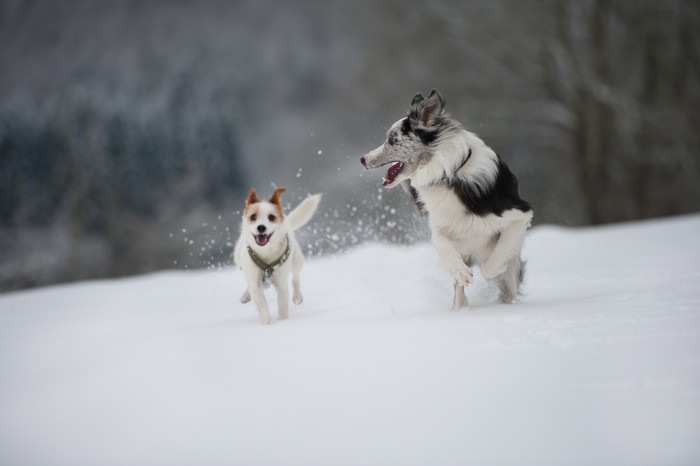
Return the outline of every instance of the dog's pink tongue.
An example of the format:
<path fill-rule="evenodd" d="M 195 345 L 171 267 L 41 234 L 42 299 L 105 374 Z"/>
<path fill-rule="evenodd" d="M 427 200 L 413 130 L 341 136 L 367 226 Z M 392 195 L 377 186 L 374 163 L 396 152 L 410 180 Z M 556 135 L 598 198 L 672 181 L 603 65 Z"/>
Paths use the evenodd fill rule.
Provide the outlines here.
<path fill-rule="evenodd" d="M 261 235 L 263 234 L 255 236 L 256 242 L 258 245 L 263 246 L 267 244 L 268 239 L 267 235 Z"/>
<path fill-rule="evenodd" d="M 403 168 L 403 163 L 401 162 L 397 162 L 388 169 L 384 183 L 384 185 L 386 185 L 392 183 L 401 171 Z"/>

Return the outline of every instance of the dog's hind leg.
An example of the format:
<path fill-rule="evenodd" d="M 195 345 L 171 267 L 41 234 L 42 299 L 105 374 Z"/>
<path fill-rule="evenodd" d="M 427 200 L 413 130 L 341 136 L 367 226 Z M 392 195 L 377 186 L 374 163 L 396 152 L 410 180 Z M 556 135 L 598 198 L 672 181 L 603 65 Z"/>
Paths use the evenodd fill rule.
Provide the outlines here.
<path fill-rule="evenodd" d="M 468 302 L 466 296 L 464 292 L 464 287 L 456 283 L 455 282 L 454 288 L 453 310 L 459 310 L 465 307 L 468 307 Z"/>
<path fill-rule="evenodd" d="M 240 302 L 244 304 L 250 302 L 251 298 L 250 292 L 249 289 L 246 289 L 242 295 L 240 299 Z"/>
<path fill-rule="evenodd" d="M 511 224 L 501 232 L 496 244 L 492 252 L 481 268 L 482 275 L 487 279 L 492 279 L 504 273 L 509 265 L 512 258 L 519 256 L 526 231 L 530 224 L 532 212 Z"/>
<path fill-rule="evenodd" d="M 292 258 L 292 277 L 293 295 L 292 299 L 295 305 L 300 305 L 303 301 L 303 297 L 301 292 L 300 283 L 300 271 L 303 264 L 304 257 L 297 248 Z"/>
<path fill-rule="evenodd" d="M 300 305 L 303 301 L 303 296 L 301 292 L 300 285 L 299 272 L 295 271 L 292 278 L 293 292 L 293 301 L 295 305 Z"/>
<path fill-rule="evenodd" d="M 504 303 L 510 304 L 517 299 L 519 291 L 519 287 L 523 279 L 524 271 L 524 265 L 520 257 L 516 256 L 511 259 L 508 264 L 505 272 L 498 277 L 497 278 L 498 285 L 500 292 L 499 298 Z"/>

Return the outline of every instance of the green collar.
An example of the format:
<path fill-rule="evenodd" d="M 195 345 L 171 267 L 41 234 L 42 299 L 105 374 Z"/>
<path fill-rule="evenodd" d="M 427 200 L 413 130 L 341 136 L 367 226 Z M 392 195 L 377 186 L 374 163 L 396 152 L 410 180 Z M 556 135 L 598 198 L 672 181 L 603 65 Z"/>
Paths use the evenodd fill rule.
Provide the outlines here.
<path fill-rule="evenodd" d="M 284 239 L 286 239 L 286 246 L 284 252 L 275 260 L 269 264 L 262 259 L 250 246 L 247 247 L 250 256 L 253 261 L 264 273 L 264 278 L 270 278 L 275 270 L 282 266 L 290 256 L 290 249 L 288 236 Z"/>

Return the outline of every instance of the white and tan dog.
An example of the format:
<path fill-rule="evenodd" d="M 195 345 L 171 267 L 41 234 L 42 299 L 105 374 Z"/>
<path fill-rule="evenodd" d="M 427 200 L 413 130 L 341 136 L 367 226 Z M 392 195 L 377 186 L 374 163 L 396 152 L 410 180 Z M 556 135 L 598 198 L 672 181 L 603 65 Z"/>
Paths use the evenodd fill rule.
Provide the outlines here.
<path fill-rule="evenodd" d="M 293 301 L 297 305 L 302 303 L 303 298 L 301 293 L 299 275 L 305 258 L 293 232 L 307 223 L 316 211 L 321 199 L 321 194 L 316 194 L 308 197 L 286 216 L 281 205 L 281 194 L 287 190 L 283 188 L 276 189 L 268 201 L 260 201 L 254 188 L 251 188 L 243 214 L 240 236 L 234 249 L 234 261 L 242 270 L 249 286 L 241 297 L 241 303 L 247 303 L 252 299 L 258 310 L 262 324 L 271 324 L 272 320 L 264 293 L 264 288 L 271 283 L 276 288 L 277 294 L 279 320 L 288 318 L 289 296 L 289 274 L 292 273 Z"/>

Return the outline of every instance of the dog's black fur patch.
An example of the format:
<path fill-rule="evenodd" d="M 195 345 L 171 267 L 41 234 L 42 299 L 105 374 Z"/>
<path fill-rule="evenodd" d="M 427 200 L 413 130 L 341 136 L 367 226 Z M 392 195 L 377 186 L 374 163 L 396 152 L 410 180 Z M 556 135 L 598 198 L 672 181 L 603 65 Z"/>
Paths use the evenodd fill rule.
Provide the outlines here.
<path fill-rule="evenodd" d="M 416 134 L 423 144 L 428 145 L 436 140 L 440 132 L 438 128 L 431 130 L 426 130 L 417 128 L 413 129 L 409 116 L 402 121 L 401 129 L 401 133 L 404 135 Z"/>
<path fill-rule="evenodd" d="M 532 210 L 530 205 L 519 196 L 517 179 L 510 170 L 505 162 L 498 158 L 498 173 L 495 182 L 487 192 L 482 192 L 478 186 L 461 179 L 454 179 L 448 182 L 448 186 L 452 189 L 469 212 L 482 217 L 491 214 L 502 215 L 505 210 L 516 209 L 527 212 Z"/>
<path fill-rule="evenodd" d="M 426 131 L 428 130 L 415 129 L 414 132 L 420 139 L 423 144 L 428 145 L 432 143 L 437 139 L 439 132 L 437 131 Z"/>
<path fill-rule="evenodd" d="M 411 133 L 412 129 L 409 118 L 404 118 L 402 122 L 401 131 L 403 135 L 407 135 Z"/>
<path fill-rule="evenodd" d="M 428 212 L 425 205 L 421 199 L 417 190 L 411 185 L 409 180 L 408 185 L 408 190 L 411 195 L 414 202 L 421 216 L 427 216 Z"/>

